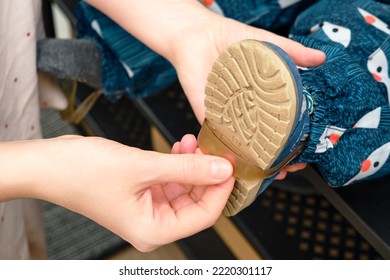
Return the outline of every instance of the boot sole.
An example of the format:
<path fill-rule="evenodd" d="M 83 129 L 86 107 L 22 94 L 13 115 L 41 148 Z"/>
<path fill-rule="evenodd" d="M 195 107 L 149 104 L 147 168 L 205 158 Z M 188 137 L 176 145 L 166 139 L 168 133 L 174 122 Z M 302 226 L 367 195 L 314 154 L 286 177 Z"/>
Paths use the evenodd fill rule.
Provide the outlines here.
<path fill-rule="evenodd" d="M 295 79 L 281 55 L 267 44 L 253 40 L 244 40 L 231 46 L 220 54 L 208 76 L 205 92 L 205 121 L 198 137 L 200 149 L 205 153 L 222 156 L 228 159 L 233 163 L 236 180 L 234 188 L 222 213 L 227 216 L 233 216 L 251 204 L 255 200 L 264 178 L 271 176 L 268 172 L 283 150 L 293 129 L 297 113 L 297 91 Z"/>

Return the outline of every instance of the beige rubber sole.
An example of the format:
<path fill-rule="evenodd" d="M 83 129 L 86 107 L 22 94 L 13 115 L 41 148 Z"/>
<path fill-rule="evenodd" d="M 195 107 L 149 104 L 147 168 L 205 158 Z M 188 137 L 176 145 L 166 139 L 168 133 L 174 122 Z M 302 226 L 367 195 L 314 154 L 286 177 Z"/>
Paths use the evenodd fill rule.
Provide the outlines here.
<path fill-rule="evenodd" d="M 219 58 L 215 62 L 208 77 L 205 91 L 206 95 L 205 102 L 206 109 L 204 122 L 198 138 L 200 148 L 204 153 L 222 156 L 230 160 L 234 167 L 235 185 L 224 210 L 224 215 L 233 216 L 248 206 L 255 200 L 263 179 L 270 176 L 270 168 L 282 151 L 291 133 L 297 112 L 297 93 L 295 81 L 284 61 L 280 58 L 279 54 L 266 44 L 253 40 L 245 40 L 231 46 L 220 54 Z"/>

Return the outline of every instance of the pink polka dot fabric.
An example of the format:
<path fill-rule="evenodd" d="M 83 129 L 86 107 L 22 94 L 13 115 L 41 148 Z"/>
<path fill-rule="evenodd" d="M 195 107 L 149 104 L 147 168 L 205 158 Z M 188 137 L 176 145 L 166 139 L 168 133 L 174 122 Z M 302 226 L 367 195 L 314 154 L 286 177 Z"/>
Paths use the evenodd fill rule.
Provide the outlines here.
<path fill-rule="evenodd" d="M 38 78 L 36 64 L 36 40 L 44 36 L 41 18 L 41 5 L 40 0 L 1 0 L 0 5 L 0 122 L 0 141 L 7 141 L 41 138 L 41 131 L 39 111 Z M 25 259 L 37 256 L 44 256 L 42 252 L 36 254 L 29 249 L 36 246 L 44 251 L 42 220 L 39 205 L 33 200 L 15 200 L 0 203 L 0 259 Z"/>

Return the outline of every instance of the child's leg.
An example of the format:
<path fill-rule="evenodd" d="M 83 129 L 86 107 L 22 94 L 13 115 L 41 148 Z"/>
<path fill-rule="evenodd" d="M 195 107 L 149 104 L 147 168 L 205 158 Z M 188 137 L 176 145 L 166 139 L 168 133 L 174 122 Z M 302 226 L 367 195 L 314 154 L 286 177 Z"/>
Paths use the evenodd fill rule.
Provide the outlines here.
<path fill-rule="evenodd" d="M 363 125 L 358 127 L 347 129 L 339 140 L 329 152 L 325 153 L 317 163 L 323 175 L 331 186 L 345 186 L 360 181 L 382 177 L 390 174 L 390 113 L 389 106 L 380 108 L 373 111 L 375 113 L 370 117 L 372 121 L 368 126 Z M 373 127 L 372 125 L 376 126 L 374 115 L 380 116 L 380 127 Z"/>
<path fill-rule="evenodd" d="M 330 185 L 337 186 L 348 184 L 366 178 L 372 178 L 389 174 L 389 155 L 390 143 L 388 105 L 388 94 L 384 79 L 379 79 L 370 70 L 371 58 L 379 49 L 386 53 L 389 48 L 386 32 L 368 23 L 359 6 L 348 6 L 348 20 L 355 18 L 352 28 L 342 27 L 337 22 L 337 16 L 329 15 L 336 24 L 321 24 L 328 14 L 321 13 L 317 18 L 320 22 L 312 22 L 315 29 L 305 28 L 315 32 L 293 38 L 307 46 L 323 50 L 327 55 L 327 61 L 321 66 L 310 69 L 301 69 L 302 86 L 287 58 L 271 45 L 273 52 L 268 53 L 263 43 L 256 42 L 233 45 L 217 60 L 209 77 L 206 92 L 206 121 L 199 138 L 200 145 L 204 151 L 221 155 L 231 159 L 236 167 L 235 174 L 238 178 L 224 214 L 233 215 L 244 208 L 267 187 L 272 178 L 272 171 L 297 150 L 287 146 L 292 142 L 294 147 L 304 136 L 304 130 L 296 119 L 303 120 L 310 114 L 311 131 L 305 149 L 296 161 L 316 163 Z M 291 75 L 284 75 L 284 85 L 291 83 L 291 77 L 295 80 L 298 91 L 292 90 L 282 91 L 285 95 L 280 95 L 281 84 L 277 77 L 287 70 Z M 355 36 L 355 30 L 362 30 L 361 24 L 366 24 L 370 44 L 351 39 L 364 39 L 364 35 Z M 330 26 L 338 26 L 330 31 L 343 31 L 341 37 L 328 36 Z M 257 167 L 258 178 L 265 174 L 271 178 L 257 180 L 250 176 Z M 375 60 L 382 68 L 388 77 L 387 61 Z M 292 112 L 296 112 L 288 116 L 290 126 L 283 127 L 286 120 L 281 112 Z M 302 106 L 307 106 L 307 110 L 295 106 L 300 103 L 298 97 L 307 99 Z M 313 10 L 319 12 L 324 7 L 321 1 Z M 296 131 L 300 132 L 300 138 L 292 139 Z M 281 119 L 277 122 L 271 122 L 274 116 Z M 279 63 L 278 57 L 285 61 L 285 65 Z M 242 167 L 244 161 L 250 172 Z M 363 6 L 368 11 L 372 6 Z"/>
<path fill-rule="evenodd" d="M 388 106 L 390 98 L 390 86 L 388 60 L 390 56 L 390 30 L 382 28 L 389 23 L 390 6 L 372 1 L 339 1 L 329 0 L 320 2 L 309 9 L 299 17 L 293 29 L 292 33 L 301 35 L 291 37 L 307 46 L 323 50 L 327 55 L 327 60 L 324 65 L 311 69 L 302 69 L 301 74 L 304 87 L 311 95 L 314 105 L 314 110 L 311 116 L 311 131 L 306 150 L 299 158 L 300 161 L 316 163 L 327 181 L 333 186 L 342 186 L 359 180 L 372 178 L 373 174 L 360 171 L 368 167 L 362 165 L 376 150 L 381 151 L 381 165 L 376 165 L 375 170 L 383 169 L 374 176 L 388 174 L 388 153 L 387 153 L 389 138 Z M 373 123 L 381 123 L 381 125 L 367 127 L 365 124 L 370 118 Z M 381 112 L 379 115 L 371 112 Z"/>

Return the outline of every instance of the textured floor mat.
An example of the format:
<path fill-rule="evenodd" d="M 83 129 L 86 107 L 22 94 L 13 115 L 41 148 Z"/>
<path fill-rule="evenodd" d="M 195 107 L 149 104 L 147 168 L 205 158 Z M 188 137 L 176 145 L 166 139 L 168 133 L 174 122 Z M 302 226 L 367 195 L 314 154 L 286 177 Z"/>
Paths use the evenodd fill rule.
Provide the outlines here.
<path fill-rule="evenodd" d="M 326 199 L 318 195 L 303 195 L 282 190 L 271 186 L 248 209 L 239 214 L 240 224 L 243 230 L 259 249 L 272 259 L 381 259 L 381 257 L 369 244 Z"/>

